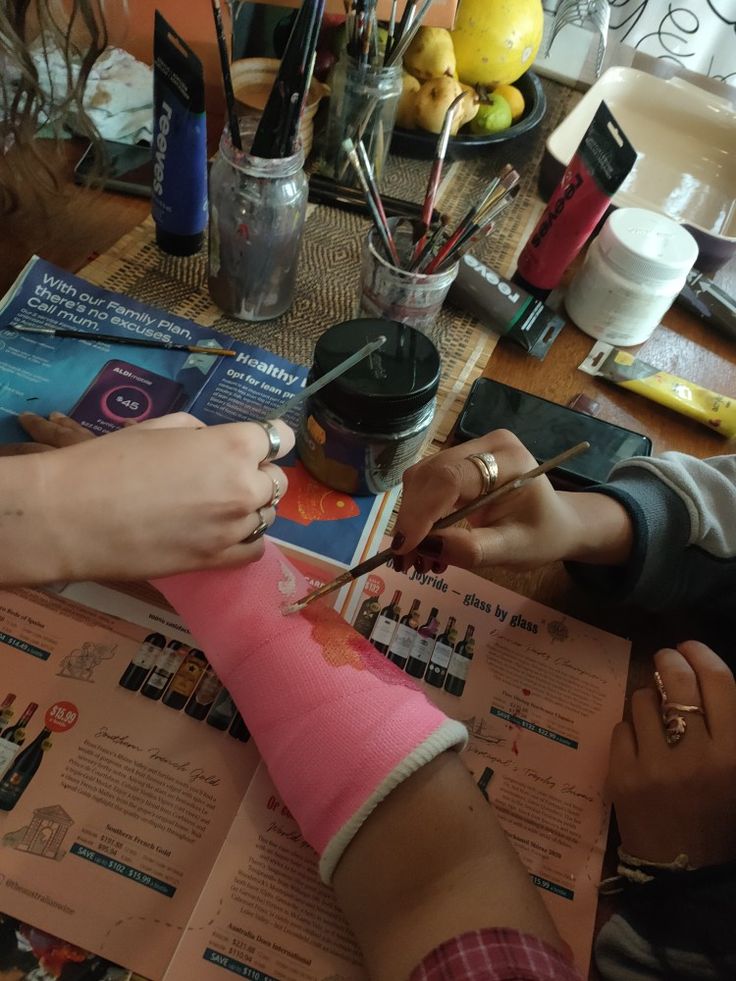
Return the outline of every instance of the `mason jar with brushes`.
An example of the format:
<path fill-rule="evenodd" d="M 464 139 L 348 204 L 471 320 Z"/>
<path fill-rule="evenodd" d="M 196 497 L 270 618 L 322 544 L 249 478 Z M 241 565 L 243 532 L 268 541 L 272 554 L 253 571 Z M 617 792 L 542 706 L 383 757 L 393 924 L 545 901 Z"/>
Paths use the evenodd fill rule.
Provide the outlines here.
<path fill-rule="evenodd" d="M 208 284 L 212 300 L 227 314 L 237 319 L 256 322 L 276 318 L 288 310 L 293 302 L 303 230 L 307 207 L 308 183 L 304 170 L 304 155 L 301 146 L 289 156 L 260 157 L 235 147 L 226 128 L 220 142 L 220 151 L 212 166 L 209 181 L 209 261 Z M 251 134 L 241 129 L 242 146 L 250 147 Z"/>
<path fill-rule="evenodd" d="M 348 137 L 356 143 L 363 141 L 376 181 L 380 182 L 384 169 L 392 137 L 399 100 L 402 92 L 402 63 L 386 67 L 362 65 L 358 59 L 344 53 L 334 70 L 331 80 L 331 93 L 325 139 L 320 170 L 340 184 L 353 185 L 357 182 L 342 144 Z"/>

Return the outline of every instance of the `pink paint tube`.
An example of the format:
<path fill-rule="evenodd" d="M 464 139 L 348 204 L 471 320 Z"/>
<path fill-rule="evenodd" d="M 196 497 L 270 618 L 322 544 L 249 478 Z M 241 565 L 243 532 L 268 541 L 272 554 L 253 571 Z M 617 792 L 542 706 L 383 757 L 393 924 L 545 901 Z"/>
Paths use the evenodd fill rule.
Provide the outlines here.
<path fill-rule="evenodd" d="M 602 102 L 561 180 L 552 195 L 543 214 L 521 252 L 513 280 L 536 297 L 543 299 L 559 284 L 565 271 L 589 238 L 609 206 L 612 198 L 632 169 L 637 157 L 636 151 L 626 138 L 606 105 Z"/>

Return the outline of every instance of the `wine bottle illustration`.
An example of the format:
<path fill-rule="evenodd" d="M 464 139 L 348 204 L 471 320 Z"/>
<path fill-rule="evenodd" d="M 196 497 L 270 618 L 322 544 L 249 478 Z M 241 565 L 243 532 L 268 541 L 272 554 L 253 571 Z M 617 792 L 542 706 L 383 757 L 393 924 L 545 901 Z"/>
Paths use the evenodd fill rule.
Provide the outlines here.
<path fill-rule="evenodd" d="M 21 748 L 13 739 L 5 738 L 3 734 L 3 726 L 10 722 L 13 714 L 12 707 L 16 697 L 14 694 L 10 693 L 5 698 L 0 708 L 0 778 L 3 775 Z M 8 727 L 5 731 L 12 730 L 12 727 Z"/>
<path fill-rule="evenodd" d="M 16 697 L 14 693 L 8 693 L 0 706 L 0 729 L 9 722 L 13 714 L 12 706 Z"/>
<path fill-rule="evenodd" d="M 403 670 L 411 653 L 419 625 L 419 614 L 420 600 L 414 600 L 408 613 L 401 618 L 390 645 L 387 658 Z"/>
<path fill-rule="evenodd" d="M 406 667 L 406 672 L 414 678 L 423 678 L 434 646 L 434 642 L 440 627 L 437 617 L 438 608 L 431 608 L 427 622 L 418 629 Z"/>
<path fill-rule="evenodd" d="M 207 724 L 219 730 L 224 731 L 228 729 L 237 711 L 228 691 L 223 687 L 219 693 L 206 720 Z"/>
<path fill-rule="evenodd" d="M 38 708 L 38 704 L 30 702 L 16 723 L 4 729 L 0 735 L 1 738 L 15 744 L 19 747 L 23 746 L 27 726 Z"/>
<path fill-rule="evenodd" d="M 250 733 L 239 711 L 235 716 L 229 730 L 229 734 L 241 742 L 248 742 L 250 738 Z"/>
<path fill-rule="evenodd" d="M 44 728 L 29 745 L 19 753 L 0 781 L 0 810 L 9 811 L 14 807 L 30 783 L 37 771 L 45 753 L 51 746 L 51 730 Z"/>
<path fill-rule="evenodd" d="M 207 667 L 207 661 L 203 651 L 191 648 L 181 663 L 173 677 L 162 700 L 163 704 L 176 710 L 183 708 L 193 693 Z"/>
<path fill-rule="evenodd" d="M 475 641 L 474 636 L 474 627 L 469 625 L 463 640 L 458 643 L 452 656 L 447 670 L 447 674 L 444 684 L 445 691 L 454 696 L 462 696 L 467 676 L 474 652 Z"/>
<path fill-rule="evenodd" d="M 187 647 L 179 642 L 172 640 L 168 644 L 163 653 L 158 659 L 154 667 L 140 691 L 143 696 L 156 700 L 160 699 L 168 683 L 178 669 L 187 652 Z"/>
<path fill-rule="evenodd" d="M 380 606 L 379 597 L 369 597 L 362 603 L 353 625 L 357 632 L 369 639 L 372 632 L 377 618 L 380 612 Z"/>
<path fill-rule="evenodd" d="M 162 653 L 166 646 L 166 638 L 159 633 L 152 633 L 147 636 L 123 673 L 119 681 L 119 685 L 130 691 L 137 691 L 146 679 L 157 659 Z"/>
<path fill-rule="evenodd" d="M 390 603 L 380 611 L 369 640 L 379 652 L 386 655 L 401 615 L 399 603 L 402 594 L 401 590 L 396 590 Z"/>
<path fill-rule="evenodd" d="M 447 625 L 444 631 L 437 639 L 426 671 L 425 680 L 435 687 L 443 687 L 448 668 L 457 640 L 457 633 L 455 629 L 456 617 L 449 617 Z"/>
<path fill-rule="evenodd" d="M 194 719 L 203 720 L 207 715 L 222 687 L 222 684 L 211 666 L 208 666 L 196 690 L 185 707 L 185 713 Z"/>

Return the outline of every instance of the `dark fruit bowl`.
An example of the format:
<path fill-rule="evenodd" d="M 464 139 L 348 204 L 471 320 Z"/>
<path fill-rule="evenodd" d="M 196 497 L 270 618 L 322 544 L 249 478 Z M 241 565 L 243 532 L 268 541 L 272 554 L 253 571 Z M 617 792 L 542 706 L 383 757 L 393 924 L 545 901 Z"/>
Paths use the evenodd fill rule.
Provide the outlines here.
<path fill-rule="evenodd" d="M 509 128 L 500 132 L 483 136 L 477 136 L 463 130 L 449 141 L 448 159 L 465 159 L 475 155 L 490 147 L 515 139 L 532 131 L 544 117 L 547 108 L 545 92 L 539 79 L 533 72 L 529 71 L 513 84 L 521 91 L 525 102 L 525 111 L 521 118 Z M 396 127 L 392 136 L 391 152 L 398 155 L 426 159 L 432 159 L 436 150 L 438 135 L 420 129 L 409 130 Z"/>

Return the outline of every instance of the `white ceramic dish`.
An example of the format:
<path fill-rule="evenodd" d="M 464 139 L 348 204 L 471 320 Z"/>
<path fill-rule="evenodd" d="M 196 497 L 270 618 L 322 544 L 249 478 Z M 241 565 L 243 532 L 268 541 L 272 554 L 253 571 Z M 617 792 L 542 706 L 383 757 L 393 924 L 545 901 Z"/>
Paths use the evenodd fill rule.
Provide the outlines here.
<path fill-rule="evenodd" d="M 574 153 L 601 101 L 605 101 L 638 153 L 637 164 L 612 201 L 616 207 L 633 206 L 661 212 L 684 224 L 696 236 L 700 249 L 699 268 L 709 270 L 721 265 L 736 253 L 736 112 L 730 102 L 679 78 L 662 79 L 632 68 L 615 67 L 608 70 L 590 89 L 570 114 L 548 137 L 540 184 L 543 192 L 551 192 Z"/>

